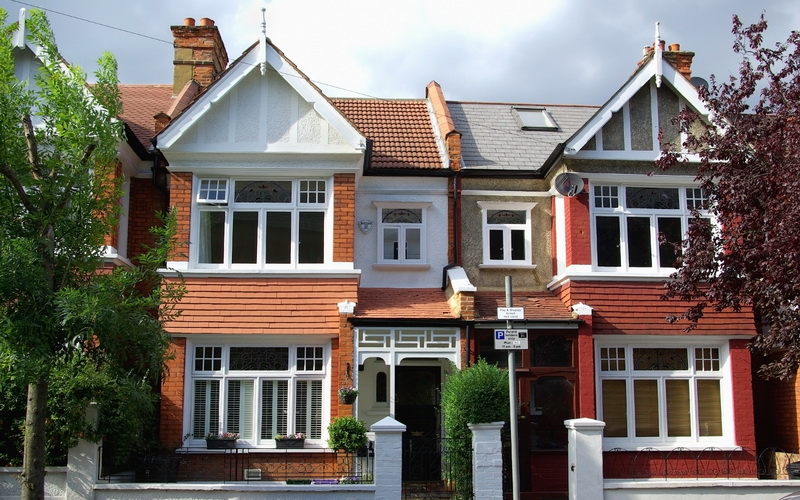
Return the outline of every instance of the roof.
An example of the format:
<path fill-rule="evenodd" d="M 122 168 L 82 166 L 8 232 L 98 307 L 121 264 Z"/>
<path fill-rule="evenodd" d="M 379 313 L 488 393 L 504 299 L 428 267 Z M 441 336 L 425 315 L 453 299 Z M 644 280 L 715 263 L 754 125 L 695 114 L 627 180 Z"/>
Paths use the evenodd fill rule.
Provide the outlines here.
<path fill-rule="evenodd" d="M 570 291 L 573 301 L 581 301 L 593 308 L 593 333 L 598 335 L 607 334 L 652 335 L 685 335 L 689 322 L 684 319 L 670 324 L 666 317 L 681 314 L 691 303 L 676 299 L 672 300 L 661 300 L 664 290 L 662 283 L 644 282 L 571 282 Z M 709 307 L 691 335 L 712 334 L 741 335 L 752 336 L 757 333 L 751 309 L 744 307 L 738 312 L 730 310 L 716 311 Z"/>
<path fill-rule="evenodd" d="M 569 138 L 594 115 L 598 108 L 594 106 L 572 105 L 549 105 L 447 101 L 457 130 L 462 133 L 461 150 L 464 170 L 537 170 L 541 168 L 555 149 Z M 514 107 L 543 108 L 552 116 L 559 128 L 555 130 L 522 130 L 513 110 Z"/>
<path fill-rule="evenodd" d="M 358 299 L 353 318 L 364 319 L 421 319 L 425 320 L 434 319 L 458 319 L 449 307 L 445 293 L 440 289 L 413 289 L 391 288 L 359 288 Z"/>
<path fill-rule="evenodd" d="M 513 292 L 513 307 L 523 307 L 525 320 L 538 320 L 559 321 L 574 320 L 571 310 L 553 293 L 545 292 Z M 492 321 L 497 320 L 497 307 L 506 307 L 505 292 L 479 292 L 475 293 L 474 303 L 475 307 L 475 321 Z"/>
<path fill-rule="evenodd" d="M 426 99 L 410 100 L 360 99 L 335 98 L 331 101 L 365 136 L 373 141 L 371 168 L 438 169 L 444 168 Z"/>
<path fill-rule="evenodd" d="M 172 85 L 136 85 L 120 84 L 119 88 L 123 106 L 122 118 L 134 133 L 136 137 L 145 149 L 149 150 L 151 146 L 150 139 L 155 136 L 155 121 L 154 116 L 160 112 L 166 112 L 171 106 L 173 102 L 172 91 Z"/>

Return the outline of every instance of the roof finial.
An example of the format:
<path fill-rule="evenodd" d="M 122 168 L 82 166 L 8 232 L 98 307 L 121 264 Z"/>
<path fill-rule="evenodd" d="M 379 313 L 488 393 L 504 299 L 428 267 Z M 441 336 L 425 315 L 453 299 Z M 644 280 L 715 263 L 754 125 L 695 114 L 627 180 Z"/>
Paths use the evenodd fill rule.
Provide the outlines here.
<path fill-rule="evenodd" d="M 656 86 L 660 88 L 662 79 L 663 71 L 663 54 L 662 43 L 660 35 L 660 23 L 656 21 L 655 26 L 655 38 L 654 45 L 655 55 L 654 53 L 656 67 L 655 74 L 656 82 Z"/>
<path fill-rule="evenodd" d="M 260 71 L 262 76 L 266 75 L 267 67 L 267 49 L 266 45 L 269 40 L 266 35 L 266 18 L 265 14 L 266 8 L 262 7 L 262 21 L 261 25 L 262 29 L 262 36 L 260 40 L 259 56 L 260 66 Z"/>

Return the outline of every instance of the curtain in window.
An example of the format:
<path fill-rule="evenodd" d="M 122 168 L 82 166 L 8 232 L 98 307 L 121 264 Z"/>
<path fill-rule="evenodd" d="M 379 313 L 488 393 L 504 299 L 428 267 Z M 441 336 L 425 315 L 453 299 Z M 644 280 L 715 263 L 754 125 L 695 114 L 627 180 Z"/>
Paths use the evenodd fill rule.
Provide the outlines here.
<path fill-rule="evenodd" d="M 262 413 L 260 434 L 262 439 L 273 439 L 276 434 L 287 435 L 287 415 L 288 393 L 288 381 L 284 380 L 266 380 L 262 382 L 262 402 L 261 409 Z"/>
<path fill-rule="evenodd" d="M 318 380 L 313 381 L 297 381 L 296 386 L 296 399 L 295 428 L 294 432 L 300 432 L 305 434 L 309 439 L 320 439 L 322 428 L 322 382 Z"/>
<path fill-rule="evenodd" d="M 219 392 L 220 388 L 219 381 L 211 380 L 197 380 L 194 384 L 194 402 L 192 431 L 194 439 L 203 439 L 208 433 L 216 433 L 221 432 L 219 418 Z"/>
<path fill-rule="evenodd" d="M 240 439 L 253 439 L 253 380 L 247 380 L 243 381 L 237 380 L 231 380 L 228 382 L 227 403 L 227 431 L 240 434 Z"/>

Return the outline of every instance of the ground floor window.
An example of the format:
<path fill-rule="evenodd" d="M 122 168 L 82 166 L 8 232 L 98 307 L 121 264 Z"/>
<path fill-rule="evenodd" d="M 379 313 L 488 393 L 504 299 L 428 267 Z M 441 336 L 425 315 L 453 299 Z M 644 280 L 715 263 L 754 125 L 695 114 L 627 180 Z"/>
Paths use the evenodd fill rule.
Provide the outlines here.
<path fill-rule="evenodd" d="M 599 416 L 606 424 L 604 435 L 608 445 L 620 446 L 695 445 L 723 445 L 731 439 L 725 420 L 730 421 L 731 409 L 730 383 L 727 366 L 728 351 L 726 343 L 686 346 L 687 342 L 674 341 L 661 344 L 634 344 L 614 343 L 597 345 L 598 395 Z"/>
<path fill-rule="evenodd" d="M 325 387 L 330 385 L 326 378 L 330 356 L 328 345 L 265 345 L 194 344 L 187 350 L 188 378 L 186 395 L 189 400 L 188 424 L 190 439 L 198 443 L 208 435 L 224 432 L 236 433 L 244 440 L 255 446 L 272 444 L 277 434 L 304 433 L 309 440 L 322 439 Z"/>

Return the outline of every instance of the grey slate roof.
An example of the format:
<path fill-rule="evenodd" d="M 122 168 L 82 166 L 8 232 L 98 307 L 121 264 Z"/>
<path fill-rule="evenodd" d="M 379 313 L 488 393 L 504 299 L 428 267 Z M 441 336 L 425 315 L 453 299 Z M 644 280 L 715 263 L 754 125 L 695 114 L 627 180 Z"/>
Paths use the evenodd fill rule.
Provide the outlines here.
<path fill-rule="evenodd" d="M 560 143 L 564 142 L 569 138 L 596 113 L 599 108 L 595 106 L 567 105 L 547 105 L 447 101 L 456 130 L 462 133 L 461 148 L 465 170 L 538 170 Z M 514 107 L 544 107 L 559 126 L 559 130 L 522 130 L 515 116 Z"/>

